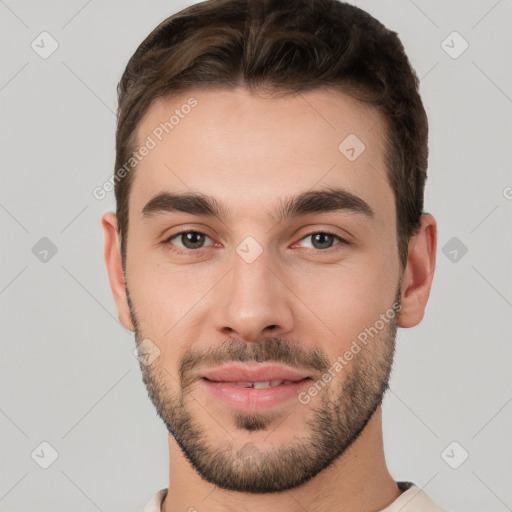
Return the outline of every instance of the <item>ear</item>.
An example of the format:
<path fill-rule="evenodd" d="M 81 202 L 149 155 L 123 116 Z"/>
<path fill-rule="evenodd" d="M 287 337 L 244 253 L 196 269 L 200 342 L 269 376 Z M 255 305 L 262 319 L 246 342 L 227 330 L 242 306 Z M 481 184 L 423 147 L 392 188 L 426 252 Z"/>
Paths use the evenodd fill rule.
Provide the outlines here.
<path fill-rule="evenodd" d="M 104 235 L 104 255 L 110 284 L 116 305 L 119 320 L 126 329 L 134 332 L 134 328 L 130 313 L 126 292 L 123 269 L 122 270 L 121 249 L 117 218 L 114 212 L 108 212 L 102 216 L 102 224 Z"/>
<path fill-rule="evenodd" d="M 402 277 L 401 294 L 401 302 L 402 308 L 398 317 L 398 326 L 403 327 L 413 327 L 420 323 L 423 318 L 432 283 L 436 260 L 437 238 L 437 225 L 433 216 L 429 214 L 422 214 L 419 231 L 410 239 L 407 263 Z"/>

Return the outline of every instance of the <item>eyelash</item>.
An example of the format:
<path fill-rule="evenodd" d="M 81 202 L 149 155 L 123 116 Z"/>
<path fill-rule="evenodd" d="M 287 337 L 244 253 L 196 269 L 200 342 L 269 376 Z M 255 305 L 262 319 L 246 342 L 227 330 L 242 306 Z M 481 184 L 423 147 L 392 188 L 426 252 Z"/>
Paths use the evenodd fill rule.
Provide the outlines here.
<path fill-rule="evenodd" d="M 201 231 L 187 229 L 189 230 L 184 230 L 174 233 L 164 240 L 162 243 L 167 246 L 168 251 L 180 255 L 184 255 L 193 252 L 198 252 L 203 249 L 207 249 L 209 247 L 201 247 L 197 249 L 178 249 L 170 245 L 171 240 L 183 234 L 192 233 L 203 235 L 206 237 L 210 238 L 207 234 Z M 312 250 L 323 253 L 330 253 L 339 250 L 338 246 L 343 245 L 348 245 L 349 242 L 335 233 L 324 230 L 319 231 L 313 231 L 303 236 L 300 240 L 301 241 L 316 234 L 322 234 L 332 236 L 337 239 L 340 243 L 326 249 L 312 249 Z"/>

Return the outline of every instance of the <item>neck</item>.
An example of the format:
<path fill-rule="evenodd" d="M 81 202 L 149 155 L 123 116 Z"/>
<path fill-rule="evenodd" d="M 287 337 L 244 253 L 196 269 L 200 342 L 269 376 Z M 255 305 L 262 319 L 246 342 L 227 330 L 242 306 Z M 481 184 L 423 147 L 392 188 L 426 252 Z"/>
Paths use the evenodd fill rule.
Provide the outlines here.
<path fill-rule="evenodd" d="M 169 434 L 170 474 L 170 482 L 167 495 L 162 506 L 162 512 L 205 510 L 209 512 L 230 512 L 239 511 L 241 507 L 248 512 L 261 512 L 275 509 L 285 512 L 325 512 L 335 510 L 342 512 L 376 512 L 383 509 L 394 501 L 401 493 L 387 469 L 384 456 L 382 434 L 382 413 L 379 407 L 359 437 L 347 451 L 331 465 L 302 486 L 284 492 L 268 494 L 252 494 L 223 490 L 201 479 L 184 456 L 173 437 Z"/>

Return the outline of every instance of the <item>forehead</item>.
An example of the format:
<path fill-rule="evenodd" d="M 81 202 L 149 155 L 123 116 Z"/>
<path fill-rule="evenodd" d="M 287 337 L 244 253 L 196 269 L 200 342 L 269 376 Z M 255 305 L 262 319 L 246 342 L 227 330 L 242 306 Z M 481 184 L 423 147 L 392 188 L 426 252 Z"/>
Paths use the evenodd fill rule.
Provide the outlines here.
<path fill-rule="evenodd" d="M 130 216 L 139 214 L 148 200 L 162 191 L 207 194 L 228 205 L 238 218 L 261 211 L 262 215 L 275 206 L 276 199 L 327 186 L 343 187 L 363 199 L 384 216 L 394 215 L 393 193 L 388 183 L 384 161 L 384 122 L 378 110 L 337 91 L 320 89 L 278 98 L 251 93 L 241 87 L 236 89 L 194 90 L 169 99 L 159 99 L 152 104 L 138 126 L 136 149 L 145 145 L 151 148 L 137 165 L 130 195 Z"/>

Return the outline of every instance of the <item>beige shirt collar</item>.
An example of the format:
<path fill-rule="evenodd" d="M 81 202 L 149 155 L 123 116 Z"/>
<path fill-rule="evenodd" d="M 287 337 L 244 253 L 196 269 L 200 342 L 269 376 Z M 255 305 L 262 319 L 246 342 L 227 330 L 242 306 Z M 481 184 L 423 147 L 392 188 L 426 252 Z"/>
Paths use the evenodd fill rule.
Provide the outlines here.
<path fill-rule="evenodd" d="M 379 512 L 451 512 L 440 507 L 430 499 L 424 491 L 414 484 L 409 482 L 397 482 L 400 489 L 404 491 L 394 502 Z M 142 510 L 142 512 L 161 512 L 161 505 L 169 489 L 165 488 L 160 490 L 156 493 Z"/>

